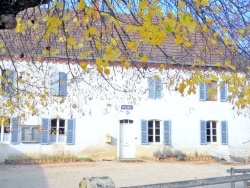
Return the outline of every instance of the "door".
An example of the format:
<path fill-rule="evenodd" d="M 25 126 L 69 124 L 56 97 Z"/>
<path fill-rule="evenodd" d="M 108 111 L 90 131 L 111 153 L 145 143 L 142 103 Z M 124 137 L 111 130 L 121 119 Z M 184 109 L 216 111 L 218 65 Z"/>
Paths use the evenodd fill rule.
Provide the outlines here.
<path fill-rule="evenodd" d="M 133 158 L 135 157 L 136 147 L 135 142 L 136 140 L 135 135 L 135 131 L 133 123 L 133 120 L 123 119 L 125 120 L 120 120 L 120 158 Z"/>

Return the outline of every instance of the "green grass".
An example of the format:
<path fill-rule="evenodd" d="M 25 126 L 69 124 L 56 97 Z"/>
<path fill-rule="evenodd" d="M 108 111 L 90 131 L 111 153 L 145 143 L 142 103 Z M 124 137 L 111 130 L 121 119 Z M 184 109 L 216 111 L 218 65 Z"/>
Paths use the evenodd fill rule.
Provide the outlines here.
<path fill-rule="evenodd" d="M 85 162 L 90 162 L 94 161 L 92 159 L 88 157 L 80 158 L 70 154 L 55 154 L 51 155 L 44 155 L 37 157 L 33 157 L 25 155 L 19 155 L 13 156 L 9 156 L 7 160 L 10 161 L 19 161 L 23 160 L 38 159 L 49 159 L 54 160 L 69 159 L 69 158 L 76 159 L 76 161 L 82 162 L 87 161 Z"/>

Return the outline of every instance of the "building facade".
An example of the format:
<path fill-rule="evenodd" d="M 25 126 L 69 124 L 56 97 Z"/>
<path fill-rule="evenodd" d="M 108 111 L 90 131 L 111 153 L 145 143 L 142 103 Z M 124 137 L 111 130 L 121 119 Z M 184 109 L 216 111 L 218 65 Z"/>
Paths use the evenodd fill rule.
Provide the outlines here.
<path fill-rule="evenodd" d="M 37 87 L 43 87 L 45 97 L 33 88 L 31 90 L 21 82 L 17 88 L 15 80 L 19 80 L 13 72 L 13 65 L 9 61 L 4 62 L 6 68 L 2 72 L 2 78 L 7 77 L 8 83 L 1 82 L 4 92 L 8 94 L 15 94 L 17 89 L 21 90 L 25 88 L 27 93 L 34 93 L 35 97 L 25 94 L 26 99 L 18 103 L 30 101 L 32 108 L 36 113 L 23 116 L 20 109 L 8 114 L 4 114 L 1 119 L 0 134 L 0 162 L 12 155 L 27 155 L 34 156 L 58 154 L 69 154 L 96 159 L 139 158 L 143 157 L 152 158 L 154 153 L 166 148 L 173 151 L 180 151 L 188 155 L 194 155 L 195 151 L 202 155 L 228 155 L 230 148 L 249 148 L 247 141 L 250 140 L 250 120 L 247 114 L 238 114 L 227 99 L 228 89 L 226 83 L 220 80 L 216 82 L 202 83 L 196 87 L 196 93 L 191 95 L 183 96 L 171 87 L 171 81 L 167 79 L 167 74 L 176 74 L 176 69 L 168 70 L 156 77 L 154 76 L 158 70 L 153 66 L 149 68 L 147 76 L 138 76 L 133 68 L 126 70 L 119 66 L 115 67 L 115 72 L 108 76 L 102 75 L 96 72 L 83 74 L 80 66 L 73 63 L 70 67 L 58 59 L 52 62 L 36 62 L 41 66 L 39 70 L 32 68 L 26 70 L 25 62 L 17 62 L 18 72 L 35 73 L 32 78 L 28 78 L 30 83 L 36 83 Z M 112 85 L 107 84 L 107 77 Z M 185 72 L 180 72 L 185 78 Z M 31 102 L 43 100 L 39 103 Z M 81 78 L 72 75 L 81 75 Z M 119 88 L 123 88 L 122 92 Z M 4 97 L 2 94 L 2 102 Z"/>

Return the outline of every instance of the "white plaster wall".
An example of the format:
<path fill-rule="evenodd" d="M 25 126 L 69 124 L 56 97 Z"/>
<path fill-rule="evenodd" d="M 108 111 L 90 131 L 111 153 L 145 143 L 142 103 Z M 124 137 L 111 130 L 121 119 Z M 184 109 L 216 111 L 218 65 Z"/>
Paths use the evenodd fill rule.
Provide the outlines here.
<path fill-rule="evenodd" d="M 196 150 L 202 154 L 211 153 L 214 148 L 224 152 L 228 152 L 228 146 L 221 146 L 221 143 L 210 145 L 200 146 L 200 120 L 215 120 L 219 121 L 228 120 L 228 127 L 229 145 L 234 147 L 243 148 L 249 148 L 249 144 L 242 144 L 250 139 L 250 119 L 241 115 L 236 115 L 230 103 L 217 101 L 199 101 L 198 88 L 196 94 L 184 97 L 178 93 L 173 91 L 171 92 L 163 86 L 163 98 L 159 100 L 148 100 L 146 91 L 147 83 L 147 79 L 141 79 L 136 84 L 136 88 L 133 94 L 114 91 L 107 86 L 108 90 L 103 90 L 98 93 L 90 87 L 84 82 L 78 82 L 79 92 L 75 90 L 71 90 L 75 85 L 69 85 L 66 103 L 62 104 L 49 103 L 48 109 L 44 110 L 41 109 L 41 114 L 22 120 L 22 125 L 41 125 L 41 117 L 52 118 L 57 117 L 66 118 L 76 118 L 76 124 L 75 145 L 57 144 L 42 145 L 38 144 L 25 144 L 13 145 L 6 143 L 0 143 L 0 162 L 11 155 L 19 155 L 23 154 L 34 155 L 69 153 L 76 154 L 80 156 L 92 156 L 98 158 L 113 158 L 119 155 L 119 119 L 132 119 L 134 122 L 137 150 L 136 156 L 141 157 L 152 157 L 154 151 L 163 149 L 164 145 L 160 144 L 140 145 L 141 138 L 140 125 L 141 119 L 150 120 L 150 119 L 171 120 L 172 124 L 172 144 L 170 148 L 180 150 L 192 155 Z M 69 72 L 67 65 L 51 63 L 51 70 Z M 126 84 L 133 71 L 127 72 L 128 76 L 123 80 L 118 79 L 122 79 L 118 72 L 115 82 L 121 85 Z M 134 109 L 128 114 L 124 110 L 120 110 L 120 105 L 133 104 Z M 74 100 L 82 110 L 83 114 L 74 109 L 70 109 L 69 101 Z M 112 135 L 112 143 L 109 144 L 105 142 L 106 133 Z M 85 98 L 92 96 L 96 96 L 91 100 L 85 101 Z M 77 65 L 73 65 L 73 70 L 78 71 Z M 88 81 L 89 74 L 84 78 Z M 49 88 L 50 78 L 47 84 Z M 130 94 L 134 98 L 129 98 Z M 111 103 L 111 107 L 106 105 Z"/>

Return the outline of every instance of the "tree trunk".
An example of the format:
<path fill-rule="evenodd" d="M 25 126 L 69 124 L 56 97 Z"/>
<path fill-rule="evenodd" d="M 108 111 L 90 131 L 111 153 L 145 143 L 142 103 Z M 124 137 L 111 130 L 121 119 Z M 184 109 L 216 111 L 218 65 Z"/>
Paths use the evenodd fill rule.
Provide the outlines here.
<path fill-rule="evenodd" d="M 42 4 L 46 4 L 50 2 L 50 0 L 1 0 L 0 3 L 0 29 L 14 29 L 16 26 L 17 25 L 16 16 L 19 12 L 28 8 L 37 6 Z"/>

